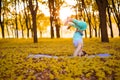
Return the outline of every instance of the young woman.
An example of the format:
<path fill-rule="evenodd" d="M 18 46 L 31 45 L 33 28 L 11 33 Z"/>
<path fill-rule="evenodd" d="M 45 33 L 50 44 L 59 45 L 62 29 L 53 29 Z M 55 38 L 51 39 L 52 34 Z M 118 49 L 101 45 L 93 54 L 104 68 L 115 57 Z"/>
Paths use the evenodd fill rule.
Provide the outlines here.
<path fill-rule="evenodd" d="M 83 21 L 75 20 L 77 19 L 67 18 L 67 22 L 66 20 L 65 25 L 69 24 L 68 25 L 68 29 L 72 26 L 76 28 L 76 30 L 73 36 L 73 43 L 76 49 L 75 50 L 73 56 L 80 56 L 84 55 L 84 52 L 82 51 L 83 45 L 83 40 L 82 35 L 83 37 L 83 31 L 87 29 L 87 23 Z"/>

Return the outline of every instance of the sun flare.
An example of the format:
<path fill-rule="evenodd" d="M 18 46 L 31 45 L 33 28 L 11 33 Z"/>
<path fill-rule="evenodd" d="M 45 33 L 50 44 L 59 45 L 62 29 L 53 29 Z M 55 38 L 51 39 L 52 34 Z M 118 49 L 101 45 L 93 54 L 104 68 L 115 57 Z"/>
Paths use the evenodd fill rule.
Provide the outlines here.
<path fill-rule="evenodd" d="M 73 11 L 69 8 L 62 8 L 60 11 L 60 19 L 63 21 L 68 17 L 72 15 L 73 13 Z"/>
<path fill-rule="evenodd" d="M 60 15 L 59 15 L 61 20 L 63 21 L 68 17 L 75 13 L 70 7 L 61 7 L 60 11 Z M 50 16 L 49 9 L 47 8 L 43 5 L 41 5 L 40 9 L 41 9 L 43 13 L 47 16 Z M 74 0 L 66 0 L 67 4 L 71 5 L 75 5 L 76 4 Z"/>

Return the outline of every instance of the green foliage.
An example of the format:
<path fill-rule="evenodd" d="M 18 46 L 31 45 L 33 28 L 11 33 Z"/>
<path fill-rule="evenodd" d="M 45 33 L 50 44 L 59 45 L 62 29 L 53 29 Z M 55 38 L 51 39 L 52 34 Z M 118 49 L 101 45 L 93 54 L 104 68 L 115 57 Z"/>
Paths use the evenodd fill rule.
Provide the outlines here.
<path fill-rule="evenodd" d="M 120 46 L 119 38 L 110 39 L 110 43 L 102 43 L 101 44 L 100 39 L 94 38 L 92 39 L 84 39 L 84 50 L 89 54 L 108 53 L 112 54 L 113 56 L 106 58 L 98 58 L 100 57 L 90 58 L 83 57 L 81 58 L 77 57 L 71 58 L 67 57 L 68 55 L 72 55 L 74 50 L 74 48 L 72 44 L 72 39 L 39 39 L 39 42 L 34 44 L 33 42 L 32 44 L 32 39 L 0 39 L 0 80 L 46 80 L 86 80 L 84 79 L 91 80 L 113 80 L 111 79 L 119 80 L 120 76 Z M 55 58 L 29 58 L 27 57 L 29 53 L 41 53 L 60 56 L 64 56 L 65 57 Z"/>

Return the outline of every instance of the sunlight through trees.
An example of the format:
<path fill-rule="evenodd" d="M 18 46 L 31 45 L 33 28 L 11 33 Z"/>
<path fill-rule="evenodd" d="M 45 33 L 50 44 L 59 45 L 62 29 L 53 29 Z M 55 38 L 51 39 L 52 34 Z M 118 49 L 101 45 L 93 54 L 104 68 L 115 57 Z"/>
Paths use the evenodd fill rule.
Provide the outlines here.
<path fill-rule="evenodd" d="M 88 28 L 84 33 L 84 37 L 90 37 L 88 38 L 96 37 L 100 37 L 102 42 L 109 42 L 109 37 L 116 37 L 120 36 L 120 18 L 119 14 L 120 10 L 120 1 L 118 0 L 89 0 L 91 1 L 83 0 L 27 0 L 29 1 L 23 0 L 1 0 L 0 11 L 0 37 L 3 38 L 33 38 L 34 42 L 37 42 L 37 38 L 42 37 L 56 38 L 60 38 L 65 37 L 65 35 L 69 35 L 66 37 L 71 37 L 73 30 L 71 30 L 71 32 L 67 34 L 63 30 L 62 32 L 62 27 L 65 27 L 64 24 L 65 19 L 70 16 L 71 16 L 79 20 L 83 20 L 87 22 L 88 24 Z M 103 4 L 103 2 L 105 2 L 105 8 Z M 41 27 L 42 29 L 39 28 Z M 107 5 L 106 3 L 107 1 Z"/>

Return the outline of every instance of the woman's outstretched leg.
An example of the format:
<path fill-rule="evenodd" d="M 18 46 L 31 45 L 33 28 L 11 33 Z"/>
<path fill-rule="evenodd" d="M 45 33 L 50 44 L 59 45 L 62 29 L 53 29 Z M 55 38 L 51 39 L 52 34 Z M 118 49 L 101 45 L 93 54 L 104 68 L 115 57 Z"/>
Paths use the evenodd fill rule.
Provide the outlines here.
<path fill-rule="evenodd" d="M 73 56 L 81 56 L 82 54 L 82 43 L 79 43 L 74 52 Z"/>

